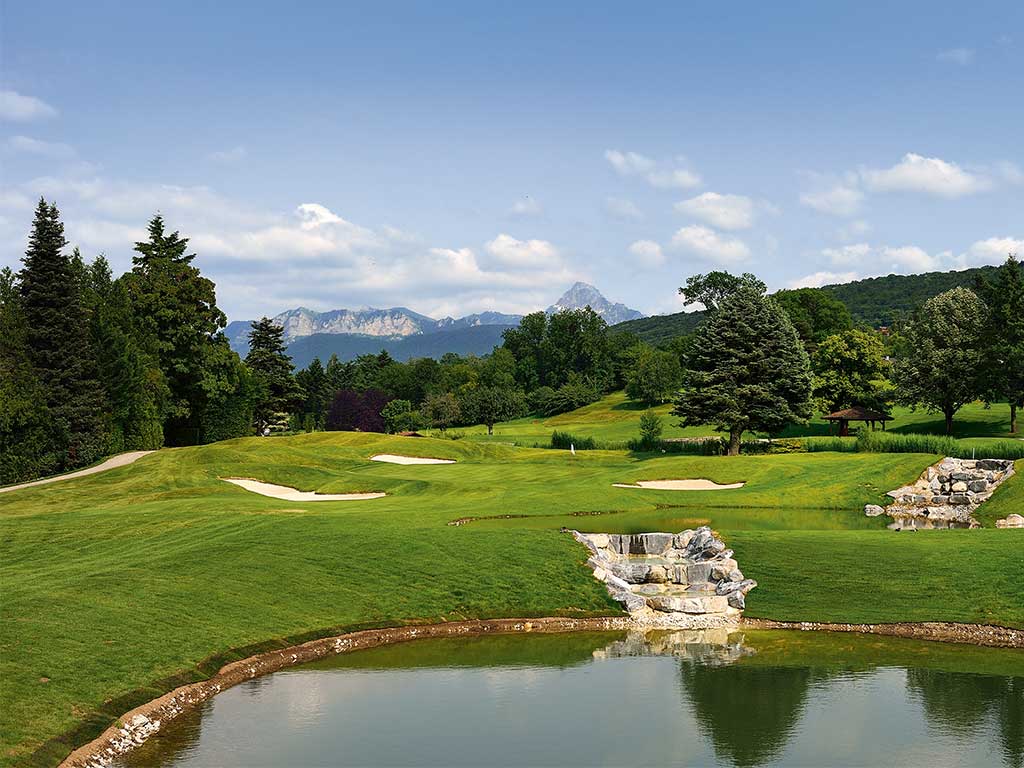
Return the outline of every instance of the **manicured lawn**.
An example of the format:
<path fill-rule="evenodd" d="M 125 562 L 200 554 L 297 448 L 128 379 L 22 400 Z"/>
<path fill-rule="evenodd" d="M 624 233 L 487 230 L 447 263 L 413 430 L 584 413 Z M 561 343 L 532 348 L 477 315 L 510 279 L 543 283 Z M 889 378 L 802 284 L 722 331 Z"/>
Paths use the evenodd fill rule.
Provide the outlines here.
<path fill-rule="evenodd" d="M 582 563 L 586 553 L 558 528 L 566 520 L 593 530 L 688 527 L 687 520 L 709 519 L 736 549 L 743 569 L 762 583 L 750 598 L 750 615 L 839 621 L 940 619 L 1024 625 L 1018 586 L 1024 582 L 1024 536 L 1015 531 L 892 534 L 860 513 L 862 505 L 915 477 L 935 457 L 929 455 L 804 454 L 723 458 L 673 456 L 639 457 L 612 451 L 569 453 L 460 441 L 384 437 L 369 434 L 323 433 L 285 438 L 236 440 L 204 447 L 164 450 L 111 472 L 0 496 L 0 748 L 4 761 L 52 764 L 126 710 L 185 680 L 208 675 L 227 659 L 355 627 L 482 617 L 605 614 L 618 610 Z M 363 502 L 296 503 L 262 497 L 217 479 L 234 475 L 328 493 L 384 490 L 389 497 Z M 695 477 L 748 484 L 731 491 L 671 492 L 612 488 L 612 482 Z M 401 466 L 367 461 L 376 452 L 457 458 L 455 465 Z M 516 516 L 447 526 L 457 518 L 494 518 Z"/>
<path fill-rule="evenodd" d="M 479 426 L 453 430 L 475 441 L 518 444 L 523 446 L 548 445 L 553 430 L 567 431 L 579 436 L 591 437 L 606 443 L 623 443 L 639 436 L 639 420 L 646 407 L 627 398 L 624 392 L 614 392 L 593 404 L 569 413 L 547 418 L 528 417 L 496 425 L 492 436 L 487 436 L 485 427 Z M 960 438 L 980 438 L 1009 437 L 1009 408 L 1004 404 L 996 404 L 987 409 L 983 403 L 973 403 L 963 407 L 957 414 L 954 423 L 954 436 Z M 891 412 L 895 419 L 887 424 L 887 430 L 899 433 L 920 433 L 941 435 L 946 432 L 942 415 L 897 406 Z M 712 427 L 678 427 L 678 418 L 671 415 L 672 404 L 663 404 L 652 409 L 663 417 L 665 438 L 717 435 Z M 818 416 L 806 426 L 788 428 L 781 437 L 829 435 L 829 425 Z M 767 436 L 750 433 L 747 438 Z"/>

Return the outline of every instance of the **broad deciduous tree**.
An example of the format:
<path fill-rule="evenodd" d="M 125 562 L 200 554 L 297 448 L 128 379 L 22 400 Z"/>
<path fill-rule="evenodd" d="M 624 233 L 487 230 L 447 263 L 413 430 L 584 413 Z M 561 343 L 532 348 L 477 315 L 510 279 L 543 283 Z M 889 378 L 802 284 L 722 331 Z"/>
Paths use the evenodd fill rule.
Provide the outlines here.
<path fill-rule="evenodd" d="M 903 333 L 894 368 L 897 401 L 903 404 L 940 412 L 944 415 L 946 434 L 952 434 L 954 415 L 961 407 L 982 395 L 984 386 L 983 369 L 983 336 L 988 320 L 988 310 L 984 302 L 970 289 L 958 287 L 927 300 Z"/>

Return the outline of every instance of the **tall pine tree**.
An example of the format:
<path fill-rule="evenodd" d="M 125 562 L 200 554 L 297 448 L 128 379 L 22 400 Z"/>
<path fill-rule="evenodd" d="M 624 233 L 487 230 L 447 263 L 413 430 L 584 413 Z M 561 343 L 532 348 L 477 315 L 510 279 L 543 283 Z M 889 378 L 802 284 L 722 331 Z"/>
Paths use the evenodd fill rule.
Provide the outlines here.
<path fill-rule="evenodd" d="M 159 448 L 163 442 L 162 413 L 167 394 L 165 379 L 154 356 L 145 352 L 138 340 L 126 289 L 122 281 L 113 281 L 109 264 L 103 256 L 99 256 L 86 268 L 87 288 L 86 293 L 91 312 L 91 334 L 97 353 L 100 374 L 109 406 L 109 452 L 128 450 L 147 450 Z"/>
<path fill-rule="evenodd" d="M 292 373 L 293 366 L 283 339 L 283 327 L 274 323 L 270 318 L 264 317 L 252 323 L 249 335 L 250 347 L 245 362 L 257 382 L 258 393 L 254 411 L 254 418 L 257 431 L 261 431 L 297 406 L 301 398 Z"/>
<path fill-rule="evenodd" d="M 57 207 L 40 198 L 19 278 L 22 311 L 25 324 L 25 339 L 32 367 L 45 393 L 46 403 L 63 445 L 63 469 L 90 463 L 101 457 L 104 448 L 103 419 L 104 396 L 98 377 L 93 348 L 90 342 L 88 317 L 83 302 L 80 270 L 64 250 L 67 244 Z"/>
<path fill-rule="evenodd" d="M 21 298 L 13 271 L 6 267 L 0 270 L 0 486 L 56 473 L 63 466 L 64 446 L 56 439 L 53 419 L 46 404 L 46 393 L 32 366 L 29 349 L 26 341 L 27 327 L 21 308 Z"/>
<path fill-rule="evenodd" d="M 208 396 L 220 388 L 220 383 L 209 381 L 205 365 L 211 355 L 210 347 L 216 334 L 226 325 L 226 316 L 216 305 L 215 286 L 192 264 L 195 254 L 188 253 L 188 240 L 177 233 L 166 234 L 163 218 L 159 214 L 150 221 L 148 241 L 136 243 L 132 270 L 122 278 L 132 305 L 136 327 L 152 347 L 169 388 L 165 414 L 165 438 L 170 445 L 198 442 L 202 433 L 202 416 Z"/>

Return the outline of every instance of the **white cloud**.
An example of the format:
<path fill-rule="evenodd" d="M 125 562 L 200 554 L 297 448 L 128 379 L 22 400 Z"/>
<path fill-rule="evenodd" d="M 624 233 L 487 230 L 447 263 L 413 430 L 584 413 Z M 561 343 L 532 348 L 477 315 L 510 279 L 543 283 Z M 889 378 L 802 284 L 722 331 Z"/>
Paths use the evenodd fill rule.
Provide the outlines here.
<path fill-rule="evenodd" d="M 640 176 L 653 187 L 664 189 L 687 189 L 699 186 L 702 178 L 694 172 L 679 166 L 682 158 L 677 158 L 673 165 L 665 167 L 650 158 L 635 152 L 610 149 L 604 152 L 605 158 L 616 172 L 623 177 Z"/>
<path fill-rule="evenodd" d="M 635 258 L 637 263 L 645 267 L 656 267 L 665 264 L 665 257 L 661 246 L 656 242 L 649 240 L 637 240 L 629 246 L 629 251 Z"/>
<path fill-rule="evenodd" d="M 21 94 L 13 90 L 0 90 L 0 119 L 18 122 L 24 122 L 53 117 L 57 115 L 56 109 L 38 98 Z"/>
<path fill-rule="evenodd" d="M 820 212 L 836 216 L 845 217 L 852 216 L 859 212 L 864 195 L 860 190 L 845 184 L 838 184 L 824 190 L 802 194 L 800 200 L 802 204 Z"/>
<path fill-rule="evenodd" d="M 530 268 L 554 264 L 560 261 L 560 254 L 553 244 L 547 241 L 534 239 L 526 241 L 519 240 L 507 234 L 502 233 L 485 245 L 485 250 L 494 260 L 498 264 L 509 267 L 523 267 Z"/>
<path fill-rule="evenodd" d="M 16 135 L 9 138 L 5 145 L 8 150 L 15 153 L 30 154 L 58 158 L 69 158 L 75 155 L 74 149 L 69 145 L 64 143 L 44 141 L 21 135 Z"/>
<path fill-rule="evenodd" d="M 860 264 L 872 254 L 872 247 L 866 243 L 858 243 L 837 248 L 826 248 L 822 250 L 822 255 L 828 258 L 833 265 L 839 266 Z"/>
<path fill-rule="evenodd" d="M 649 172 L 646 177 L 649 184 L 657 188 L 670 189 L 688 189 L 700 186 L 702 180 L 698 174 L 684 169 L 666 169 Z"/>
<path fill-rule="evenodd" d="M 951 252 L 944 252 L 934 256 L 929 254 L 922 248 L 912 245 L 893 247 L 886 246 L 881 249 L 881 257 L 888 261 L 890 267 L 900 272 L 915 273 L 934 271 L 940 269 L 942 263 L 951 257 Z"/>
<path fill-rule="evenodd" d="M 907 153 L 899 163 L 887 169 L 863 169 L 860 174 L 867 187 L 877 191 L 898 191 L 921 192 L 935 196 L 953 199 L 983 191 L 991 188 L 991 181 L 984 176 L 966 171 L 956 164 L 937 158 L 929 158 L 913 153 Z"/>
<path fill-rule="evenodd" d="M 145 236 L 145 222 L 159 210 L 169 228 L 189 238 L 200 268 L 216 282 L 219 303 L 235 320 L 269 314 L 300 305 L 323 309 L 366 306 L 408 306 L 428 314 L 462 314 L 489 309 L 507 312 L 526 312 L 547 306 L 568 284 L 588 276 L 569 264 L 554 243 L 537 239 L 520 240 L 504 232 L 476 248 L 463 244 L 453 247 L 424 242 L 418 235 L 390 226 L 365 226 L 351 221 L 322 203 L 304 202 L 288 214 L 253 210 L 206 188 L 118 181 L 97 177 L 39 178 L 4 190 L 0 197 L 0 263 L 15 266 L 24 250 L 33 201 L 42 194 L 60 204 L 68 239 L 89 258 L 104 251 L 118 272 L 130 268 L 133 243 Z"/>
<path fill-rule="evenodd" d="M 956 254 L 951 249 L 930 253 L 920 246 L 910 244 L 899 246 L 884 245 L 874 246 L 863 242 L 839 247 L 822 249 L 821 254 L 834 268 L 850 268 L 861 276 L 892 274 L 911 274 L 938 271 L 959 270 L 978 265 L 1003 263 L 1008 253 L 1024 251 L 1024 240 L 1008 237 L 993 237 L 985 240 L 976 241 L 964 253 Z M 843 274 L 837 271 L 821 274 Z M 810 276 L 799 280 L 810 280 Z"/>
<path fill-rule="evenodd" d="M 246 159 L 248 153 L 244 146 L 239 145 L 228 149 L 211 152 L 207 158 L 215 162 L 228 165 L 238 163 Z"/>
<path fill-rule="evenodd" d="M 695 197 L 675 203 L 675 211 L 693 216 L 721 229 L 746 229 L 753 225 L 755 209 L 754 201 L 747 196 L 707 192 Z"/>
<path fill-rule="evenodd" d="M 991 237 L 984 240 L 977 241 L 969 247 L 966 255 L 972 265 L 989 264 L 998 264 L 1003 262 L 1009 254 L 1013 253 L 1024 258 L 1024 240 L 1011 237 Z"/>
<path fill-rule="evenodd" d="M 543 215 L 543 208 L 539 202 L 534 198 L 528 196 L 515 202 L 509 210 L 509 214 L 516 217 L 535 217 Z"/>
<path fill-rule="evenodd" d="M 729 237 L 724 237 L 710 228 L 698 225 L 692 225 L 679 229 L 674 235 L 671 242 L 673 248 L 690 253 L 720 264 L 735 264 L 746 260 L 751 256 L 749 247 L 740 239 Z"/>
<path fill-rule="evenodd" d="M 957 64 L 961 66 L 966 66 L 974 62 L 975 52 L 973 49 L 962 47 L 957 47 L 942 51 L 936 55 L 937 60 L 944 62 Z"/>
<path fill-rule="evenodd" d="M 858 273 L 852 271 L 844 272 L 819 271 L 796 279 L 789 282 L 788 287 L 793 289 L 798 288 L 817 288 L 827 285 L 846 283 L 859 279 Z"/>
<path fill-rule="evenodd" d="M 635 152 L 624 152 L 610 149 L 605 151 L 604 155 L 606 159 L 621 176 L 630 176 L 649 172 L 654 170 L 656 164 L 653 160 Z"/>
<path fill-rule="evenodd" d="M 639 220 L 644 218 L 644 214 L 633 202 L 627 199 L 608 197 L 605 202 L 605 209 L 613 217 L 623 220 Z"/>

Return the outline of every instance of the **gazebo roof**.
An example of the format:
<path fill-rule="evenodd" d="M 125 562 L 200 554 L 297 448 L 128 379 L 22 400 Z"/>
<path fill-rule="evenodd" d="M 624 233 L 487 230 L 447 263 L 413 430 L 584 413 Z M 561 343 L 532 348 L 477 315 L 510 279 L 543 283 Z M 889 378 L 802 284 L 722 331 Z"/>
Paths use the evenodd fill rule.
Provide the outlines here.
<path fill-rule="evenodd" d="M 849 408 L 837 411 L 823 417 L 825 420 L 836 421 L 842 420 L 849 421 L 885 421 L 892 420 L 891 416 L 884 413 L 859 406 Z"/>

